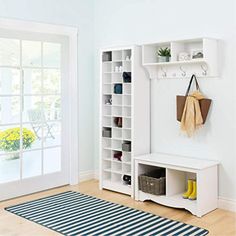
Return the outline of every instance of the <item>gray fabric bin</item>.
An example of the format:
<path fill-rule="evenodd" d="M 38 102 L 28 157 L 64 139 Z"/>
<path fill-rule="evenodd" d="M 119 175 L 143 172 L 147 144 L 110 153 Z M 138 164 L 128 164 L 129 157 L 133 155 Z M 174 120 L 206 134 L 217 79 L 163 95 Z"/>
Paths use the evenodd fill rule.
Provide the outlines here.
<path fill-rule="evenodd" d="M 131 152 L 131 143 L 123 143 L 122 146 L 122 150 L 127 152 Z"/>
<path fill-rule="evenodd" d="M 104 129 L 103 132 L 103 137 L 111 138 L 112 137 L 112 133 L 111 129 Z"/>
<path fill-rule="evenodd" d="M 143 174 L 138 177 L 139 183 L 139 190 L 143 191 L 143 192 L 152 194 L 157 195 L 163 195 L 165 194 L 166 184 L 166 177 L 155 178 L 155 177 L 148 176 L 148 174 Z"/>

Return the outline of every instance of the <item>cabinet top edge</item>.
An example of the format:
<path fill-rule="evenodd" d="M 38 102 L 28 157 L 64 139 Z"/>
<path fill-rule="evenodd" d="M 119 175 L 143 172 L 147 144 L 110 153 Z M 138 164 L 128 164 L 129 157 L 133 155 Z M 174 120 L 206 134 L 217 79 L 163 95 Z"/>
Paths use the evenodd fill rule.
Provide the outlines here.
<path fill-rule="evenodd" d="M 162 164 L 167 165 L 182 167 L 200 170 L 215 166 L 219 164 L 220 164 L 220 162 L 216 160 L 211 160 L 201 159 L 194 157 L 183 156 L 170 154 L 162 153 L 152 153 L 143 155 L 137 156 L 135 156 L 134 159 L 138 161 L 144 161 Z"/>

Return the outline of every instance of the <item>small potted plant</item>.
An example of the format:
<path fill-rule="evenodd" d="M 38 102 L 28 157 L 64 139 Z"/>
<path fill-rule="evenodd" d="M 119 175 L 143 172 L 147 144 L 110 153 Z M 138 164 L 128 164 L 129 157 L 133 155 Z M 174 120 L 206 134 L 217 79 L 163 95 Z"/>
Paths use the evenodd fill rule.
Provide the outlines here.
<path fill-rule="evenodd" d="M 171 55 L 170 50 L 171 49 L 167 47 L 165 48 L 160 48 L 157 53 L 158 55 L 158 62 L 169 62 L 170 60 Z"/>
<path fill-rule="evenodd" d="M 17 159 L 19 158 L 19 154 L 18 152 L 20 149 L 20 142 L 21 132 L 19 127 L 15 127 L 17 128 L 10 128 L 3 131 L 0 131 L 0 150 L 4 151 L 9 154 L 9 158 L 6 159 L 11 160 Z M 26 128 L 22 128 L 22 148 L 25 149 L 31 148 L 32 143 L 36 140 L 36 137 L 34 133 L 30 130 Z"/>

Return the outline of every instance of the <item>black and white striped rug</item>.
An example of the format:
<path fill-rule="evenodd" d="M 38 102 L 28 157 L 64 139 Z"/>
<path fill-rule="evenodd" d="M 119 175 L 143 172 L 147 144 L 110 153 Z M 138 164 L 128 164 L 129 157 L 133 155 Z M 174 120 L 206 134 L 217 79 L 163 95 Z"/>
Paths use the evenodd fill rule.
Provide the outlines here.
<path fill-rule="evenodd" d="M 131 236 L 136 235 L 144 236 L 148 235 L 177 236 L 183 235 L 188 236 L 200 236 L 207 235 L 208 231 L 204 229 L 169 219 L 161 217 L 145 212 L 103 200 L 76 192 L 70 191 L 13 206 L 5 208 L 8 211 L 22 217 L 65 235 L 71 236 L 80 235 L 104 235 L 108 236 L 112 235 L 127 235 Z"/>

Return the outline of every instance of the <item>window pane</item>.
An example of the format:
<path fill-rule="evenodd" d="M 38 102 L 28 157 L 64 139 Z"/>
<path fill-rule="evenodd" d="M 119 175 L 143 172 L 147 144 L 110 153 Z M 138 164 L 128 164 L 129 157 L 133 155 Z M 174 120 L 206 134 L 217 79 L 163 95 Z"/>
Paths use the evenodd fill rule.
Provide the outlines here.
<path fill-rule="evenodd" d="M 27 178 L 41 175 L 42 165 L 42 151 L 40 150 L 35 151 L 23 152 L 22 167 L 22 176 L 23 178 Z"/>
<path fill-rule="evenodd" d="M 33 121 L 29 124 L 23 124 L 23 131 L 22 136 L 23 134 L 23 148 L 24 150 L 28 150 L 37 149 L 42 147 L 42 125 L 39 120 L 39 122 L 33 122 Z"/>
<path fill-rule="evenodd" d="M 22 62 L 23 66 L 41 66 L 41 42 L 33 41 L 22 41 Z"/>
<path fill-rule="evenodd" d="M 37 69 L 24 69 L 24 94 L 40 94 L 42 93 L 41 88 L 42 87 L 41 70 Z"/>
<path fill-rule="evenodd" d="M 22 117 L 23 115 L 23 122 L 39 123 L 44 119 L 44 115 L 42 111 L 42 107 L 41 96 L 24 96 L 23 101 L 23 112 Z"/>
<path fill-rule="evenodd" d="M 5 155 L 1 155 L 0 158 L 0 183 L 2 183 L 19 180 L 20 178 L 20 164 L 19 153 L 15 153 L 13 154 Z"/>
<path fill-rule="evenodd" d="M 44 96 L 43 99 L 43 106 L 45 117 L 47 121 L 54 120 L 60 120 L 61 118 L 61 101 L 60 96 Z"/>
<path fill-rule="evenodd" d="M 44 125 L 44 147 L 56 146 L 61 144 L 61 123 L 59 122 L 46 122 Z"/>
<path fill-rule="evenodd" d="M 5 154 L 9 153 L 16 152 L 20 151 L 20 125 L 14 125 L 10 126 L 0 126 L 0 154 Z"/>
<path fill-rule="evenodd" d="M 11 97 L 0 97 L 0 124 L 4 124 L 19 123 L 20 121 L 20 96 L 13 96 Z"/>
<path fill-rule="evenodd" d="M 46 69 L 48 70 L 44 70 L 43 91 L 46 94 L 57 94 L 61 92 L 60 84 L 61 80 L 60 74 L 60 70 L 52 69 Z"/>
<path fill-rule="evenodd" d="M 50 173 L 57 172 L 61 170 L 61 148 L 51 148 L 47 149 L 44 149 L 44 166 L 43 171 L 44 169 L 44 174 Z"/>
<path fill-rule="evenodd" d="M 43 58 L 44 66 L 47 67 L 60 67 L 61 59 L 61 46 L 60 44 L 52 43 L 44 43 L 43 46 Z"/>
<path fill-rule="evenodd" d="M 12 39 L 0 38 L 0 65 L 9 66 L 19 66 L 20 62 L 20 41 L 18 40 Z"/>
<path fill-rule="evenodd" d="M 0 94 L 3 95 L 3 94 L 6 95 L 6 94 L 11 95 L 16 94 L 20 94 L 20 70 L 14 69 L 4 68 L 0 68 Z"/>

